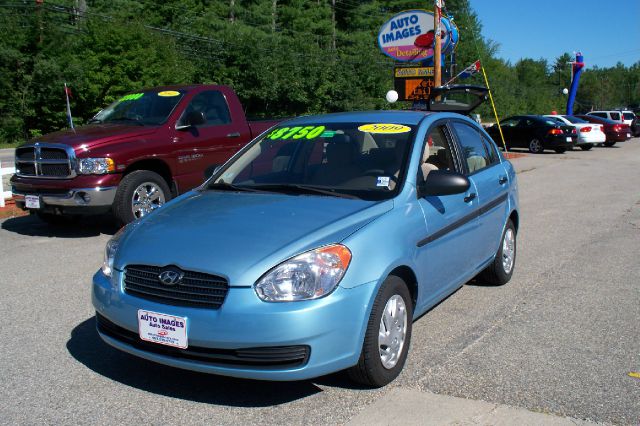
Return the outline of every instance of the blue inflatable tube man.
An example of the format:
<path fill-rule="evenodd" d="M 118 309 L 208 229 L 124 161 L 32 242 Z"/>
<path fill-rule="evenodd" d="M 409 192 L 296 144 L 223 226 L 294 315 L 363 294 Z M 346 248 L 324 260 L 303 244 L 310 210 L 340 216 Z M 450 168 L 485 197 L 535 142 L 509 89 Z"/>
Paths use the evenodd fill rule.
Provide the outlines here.
<path fill-rule="evenodd" d="M 572 79 L 566 107 L 566 115 L 573 115 L 573 106 L 575 99 L 581 73 L 584 66 L 583 56 L 579 51 L 576 55 L 575 61 L 571 63 L 572 65 Z"/>

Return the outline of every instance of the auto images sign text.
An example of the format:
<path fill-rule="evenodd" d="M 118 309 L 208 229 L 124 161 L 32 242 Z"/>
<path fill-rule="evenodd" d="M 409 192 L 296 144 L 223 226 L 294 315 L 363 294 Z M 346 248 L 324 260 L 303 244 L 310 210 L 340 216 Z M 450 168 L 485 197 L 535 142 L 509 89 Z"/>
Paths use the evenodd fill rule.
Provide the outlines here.
<path fill-rule="evenodd" d="M 378 44 L 383 53 L 399 61 L 408 61 L 413 62 L 430 60 L 433 55 L 434 21 L 433 13 L 425 10 L 412 10 L 398 13 L 390 19 L 381 27 L 378 37 Z M 448 53 L 454 49 L 459 37 L 457 27 L 448 19 L 442 17 L 441 22 L 442 38 L 442 54 Z M 423 42 L 418 47 L 415 42 L 419 36 Z M 425 40 L 430 41 L 430 47 L 422 47 Z"/>

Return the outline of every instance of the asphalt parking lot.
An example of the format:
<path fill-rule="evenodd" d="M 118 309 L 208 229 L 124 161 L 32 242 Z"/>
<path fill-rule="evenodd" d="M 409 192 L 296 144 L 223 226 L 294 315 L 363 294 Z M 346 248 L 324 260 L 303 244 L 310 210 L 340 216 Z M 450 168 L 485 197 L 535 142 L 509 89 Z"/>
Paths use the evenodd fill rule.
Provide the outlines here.
<path fill-rule="evenodd" d="M 0 341 L 0 382 L 4 384 L 0 404 L 0 424 L 244 424 L 341 424 L 373 412 L 380 423 L 394 423 L 380 402 L 391 394 L 427 392 L 525 408 L 532 411 L 606 423 L 637 425 L 640 421 L 640 379 L 628 375 L 640 369 L 640 137 L 614 147 L 555 154 L 530 155 L 513 160 L 518 172 L 522 213 L 516 269 L 512 282 L 501 288 L 483 287 L 471 282 L 415 322 L 408 364 L 399 378 L 381 390 L 355 388 L 341 373 L 305 382 L 273 383 L 209 376 L 153 364 L 119 352 L 102 343 L 96 333 L 90 298 L 90 279 L 101 263 L 104 245 L 116 229 L 107 219 L 88 219 L 70 227 L 50 227 L 31 215 L 0 221 L 0 282 L 2 287 Z"/>

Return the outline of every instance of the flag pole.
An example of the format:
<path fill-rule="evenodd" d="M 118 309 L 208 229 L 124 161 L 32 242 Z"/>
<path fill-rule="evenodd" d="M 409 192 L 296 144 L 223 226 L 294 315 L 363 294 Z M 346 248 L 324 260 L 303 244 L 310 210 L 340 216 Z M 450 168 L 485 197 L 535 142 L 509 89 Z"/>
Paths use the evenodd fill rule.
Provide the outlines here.
<path fill-rule="evenodd" d="M 508 151 L 500 124 L 491 91 L 485 70 L 483 65 L 481 68 L 484 78 L 486 86 L 488 90 L 491 103 L 495 118 L 497 123 L 503 146 L 506 152 Z"/>
<path fill-rule="evenodd" d="M 71 129 L 75 132 L 75 129 L 73 123 L 70 106 L 69 95 L 69 90 L 67 86 L 66 82 L 64 82 L 64 86 L 66 101 L 67 116 L 69 124 Z"/>

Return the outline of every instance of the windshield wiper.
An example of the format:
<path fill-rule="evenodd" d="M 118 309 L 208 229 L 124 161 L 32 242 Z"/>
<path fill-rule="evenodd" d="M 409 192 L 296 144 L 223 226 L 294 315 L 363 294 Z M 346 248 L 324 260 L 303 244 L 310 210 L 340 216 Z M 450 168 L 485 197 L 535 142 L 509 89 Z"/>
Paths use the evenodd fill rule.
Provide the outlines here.
<path fill-rule="evenodd" d="M 224 182 L 220 182 L 216 183 L 213 183 L 207 186 L 206 189 L 209 190 L 235 191 L 242 192 L 265 192 L 264 190 L 255 188 L 251 186 L 244 186 L 236 185 Z"/>
<path fill-rule="evenodd" d="M 102 123 L 102 120 L 101 119 L 93 118 L 87 121 L 88 124 L 93 123 Z"/>
<path fill-rule="evenodd" d="M 297 184 L 260 184 L 251 187 L 277 192 L 280 192 L 302 194 L 309 194 L 330 196 L 353 199 L 359 199 L 359 197 L 349 194 L 338 192 L 332 189 L 328 189 L 305 185 Z"/>
<path fill-rule="evenodd" d="M 144 127 L 144 123 L 136 119 L 128 117 L 118 117 L 120 118 L 115 118 L 108 121 L 127 121 L 134 122 L 139 125 Z"/>

